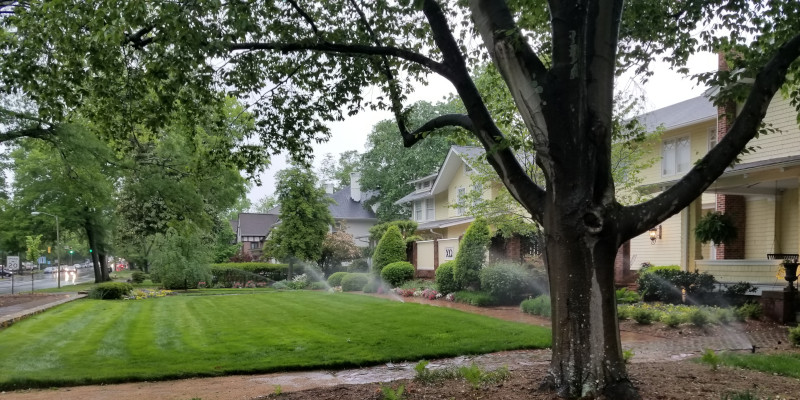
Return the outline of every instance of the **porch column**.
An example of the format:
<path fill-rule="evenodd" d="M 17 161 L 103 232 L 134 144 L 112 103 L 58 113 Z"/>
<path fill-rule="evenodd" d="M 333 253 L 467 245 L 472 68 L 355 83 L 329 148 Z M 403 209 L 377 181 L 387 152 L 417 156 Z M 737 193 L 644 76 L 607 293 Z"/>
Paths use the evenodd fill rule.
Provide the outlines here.
<path fill-rule="evenodd" d="M 694 230 L 700 217 L 702 216 L 702 196 L 694 200 L 684 211 L 682 218 L 684 228 L 682 244 L 684 246 L 682 253 L 685 258 L 681 261 L 687 272 L 693 272 L 697 270 L 696 261 L 702 258 L 702 244 L 695 238 Z"/>
<path fill-rule="evenodd" d="M 438 269 L 439 263 L 439 248 L 438 239 L 434 237 L 433 243 L 434 253 L 434 257 L 433 261 L 434 265 L 434 270 Z"/>
<path fill-rule="evenodd" d="M 746 209 L 746 202 L 744 196 L 734 195 L 717 195 L 716 206 L 716 210 L 730 216 L 737 230 L 737 238 L 727 244 L 718 244 L 716 248 L 716 257 L 718 260 L 729 259 L 745 259 Z"/>

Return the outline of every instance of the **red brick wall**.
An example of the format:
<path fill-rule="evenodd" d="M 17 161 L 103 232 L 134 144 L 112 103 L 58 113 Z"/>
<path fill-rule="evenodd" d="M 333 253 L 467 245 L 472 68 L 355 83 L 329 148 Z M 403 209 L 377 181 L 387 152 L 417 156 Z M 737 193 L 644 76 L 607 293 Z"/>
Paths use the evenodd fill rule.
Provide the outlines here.
<path fill-rule="evenodd" d="M 738 233 L 737 238 L 728 244 L 721 244 L 716 247 L 716 258 L 720 260 L 727 259 L 745 259 L 745 240 L 746 218 L 746 202 L 744 196 L 734 195 L 717 195 L 716 210 L 730 216 L 733 221 Z"/>

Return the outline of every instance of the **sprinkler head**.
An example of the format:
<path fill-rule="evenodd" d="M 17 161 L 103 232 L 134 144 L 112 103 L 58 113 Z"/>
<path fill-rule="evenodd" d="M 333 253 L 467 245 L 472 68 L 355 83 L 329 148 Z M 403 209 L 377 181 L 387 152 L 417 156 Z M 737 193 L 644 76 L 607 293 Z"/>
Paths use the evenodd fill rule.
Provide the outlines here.
<path fill-rule="evenodd" d="M 752 345 L 751 349 L 751 353 L 755 353 L 756 351 L 757 346 L 753 345 Z"/>

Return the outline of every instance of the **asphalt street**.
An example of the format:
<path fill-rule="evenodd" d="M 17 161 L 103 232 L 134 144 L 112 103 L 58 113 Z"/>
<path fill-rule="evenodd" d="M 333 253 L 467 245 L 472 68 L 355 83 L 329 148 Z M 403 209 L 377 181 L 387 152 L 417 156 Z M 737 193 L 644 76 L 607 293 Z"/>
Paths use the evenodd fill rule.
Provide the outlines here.
<path fill-rule="evenodd" d="M 93 281 L 94 277 L 92 268 L 77 269 L 77 276 L 62 272 L 61 281 L 61 287 L 66 288 L 76 284 Z M 55 273 L 51 274 L 37 273 L 33 275 L 33 286 L 34 290 L 50 288 L 55 288 L 58 284 Z M 31 292 L 31 277 L 30 273 L 26 271 L 23 275 L 16 274 L 13 278 L 13 293 L 18 293 Z M 0 294 L 12 294 L 12 278 L 0 278 Z"/>

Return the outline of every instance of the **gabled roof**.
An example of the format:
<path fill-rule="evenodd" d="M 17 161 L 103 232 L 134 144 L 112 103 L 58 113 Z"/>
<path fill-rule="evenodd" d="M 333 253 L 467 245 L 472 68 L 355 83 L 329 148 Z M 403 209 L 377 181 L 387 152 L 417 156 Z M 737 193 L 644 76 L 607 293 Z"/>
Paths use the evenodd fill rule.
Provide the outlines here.
<path fill-rule="evenodd" d="M 707 97 L 703 96 L 699 96 L 641 115 L 636 118 L 646 127 L 648 132 L 655 131 L 659 126 L 663 125 L 665 129 L 672 129 L 708 120 L 716 119 L 717 115 L 717 109 Z"/>
<path fill-rule="evenodd" d="M 484 153 L 484 149 L 479 147 L 467 146 L 451 146 L 445 159 L 440 168 L 438 173 L 411 181 L 408 183 L 414 183 L 437 176 L 429 191 L 423 191 L 421 192 L 415 191 L 399 199 L 394 203 L 398 205 L 421 199 L 427 198 L 442 192 L 447 189 L 447 185 L 453 178 L 459 167 L 462 162 L 468 165 L 475 159 Z"/>
<path fill-rule="evenodd" d="M 371 209 L 365 209 L 362 202 L 357 202 L 352 199 L 351 194 L 351 188 L 349 185 L 330 195 L 329 196 L 337 203 L 329 205 L 329 209 L 334 219 L 377 219 L 374 213 Z"/>
<path fill-rule="evenodd" d="M 451 181 L 458 170 L 460 164 L 459 160 L 465 164 L 469 165 L 475 159 L 484 153 L 484 149 L 479 147 L 465 146 L 452 146 L 439 170 L 439 174 L 431 188 L 430 194 L 437 194 L 446 190 L 450 181 Z"/>
<path fill-rule="evenodd" d="M 234 220 L 229 220 L 229 223 L 231 227 L 233 232 L 236 233 L 238 228 L 238 219 L 232 219 Z"/>
<path fill-rule="evenodd" d="M 472 222 L 476 218 L 473 216 L 464 216 L 462 217 L 454 218 L 431 221 L 424 222 L 419 224 L 417 228 L 418 231 L 424 230 L 444 228 Z"/>
<path fill-rule="evenodd" d="M 266 237 L 275 224 L 278 222 L 278 214 L 249 213 L 239 213 L 239 237 L 244 236 L 261 236 Z"/>

